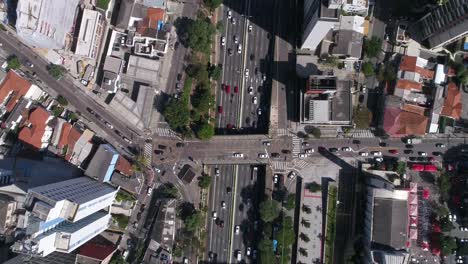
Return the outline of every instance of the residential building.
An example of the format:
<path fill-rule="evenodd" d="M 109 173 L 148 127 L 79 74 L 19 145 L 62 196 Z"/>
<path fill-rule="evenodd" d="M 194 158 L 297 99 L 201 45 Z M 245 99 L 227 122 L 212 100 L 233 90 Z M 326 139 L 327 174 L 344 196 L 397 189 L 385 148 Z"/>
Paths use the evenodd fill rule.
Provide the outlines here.
<path fill-rule="evenodd" d="M 72 44 L 75 25 L 74 25 L 77 15 L 79 0 L 18 0 L 17 10 L 16 30 L 19 37 L 30 46 L 34 47 L 50 49 L 62 49 L 69 50 Z"/>
<path fill-rule="evenodd" d="M 0 85 L 0 117 L 2 117 L 7 113 L 11 112 L 19 100 L 26 95 L 32 86 L 30 82 L 24 79 L 14 70 L 10 70 L 2 81 Z"/>
<path fill-rule="evenodd" d="M 33 188 L 28 191 L 25 202 L 26 213 L 28 216 L 28 225 L 23 239 L 18 241 L 12 246 L 12 250 L 18 253 L 40 256 L 46 256 L 56 251 L 70 253 L 109 227 L 110 219 L 111 221 L 110 209 L 118 190 L 107 184 L 98 182 L 88 177 L 78 178 Z"/>
<path fill-rule="evenodd" d="M 300 110 L 301 123 L 306 124 L 311 124 L 323 126 L 340 126 L 351 125 L 352 115 L 351 92 L 351 81 L 338 80 L 337 77 L 333 76 L 311 75 L 306 84 L 306 90 L 301 96 L 300 103 L 301 101 Z"/>
<path fill-rule="evenodd" d="M 339 9 L 340 5 L 339 1 L 311 0 L 304 0 L 304 6 L 303 29 L 301 49 L 315 51 L 320 43 L 333 28 L 337 29 L 339 24 Z"/>
<path fill-rule="evenodd" d="M 393 259 L 393 263 L 407 263 L 409 260 L 409 254 L 407 251 L 411 241 L 409 232 L 410 226 L 410 212 L 411 206 L 408 199 L 410 195 L 408 190 L 390 190 L 368 186 L 367 193 L 365 213 L 364 244 L 365 255 L 364 259 L 364 263 L 388 263 L 384 260 Z"/>
<path fill-rule="evenodd" d="M 69 160 L 72 152 L 76 143 L 80 137 L 82 133 L 77 129 L 63 119 L 57 117 L 57 124 L 54 130 L 53 136 L 51 142 L 53 147 L 55 147 L 55 154 L 63 157 L 67 160 Z M 51 150 L 51 148 L 48 149 Z"/>
<path fill-rule="evenodd" d="M 91 160 L 85 172 L 86 175 L 95 179 L 97 179 L 101 182 L 109 182 L 116 167 L 117 162 L 119 155 L 117 151 L 109 144 L 101 144 Z"/>
<path fill-rule="evenodd" d="M 175 238 L 175 227 L 176 205 L 176 200 L 172 199 L 160 200 L 157 205 L 158 209 L 156 217 L 154 224 L 153 232 L 151 234 L 151 239 L 148 248 L 145 253 L 142 264 L 143 263 L 149 264 L 158 263 L 162 264 L 167 263 L 171 263 L 172 257 L 172 251 L 173 245 Z"/>
<path fill-rule="evenodd" d="M 121 59 L 114 57 L 108 56 L 105 60 L 103 70 L 103 76 L 101 86 L 101 88 L 105 90 L 109 93 L 115 93 L 119 87 L 120 74 L 122 69 L 123 62 L 122 59 Z"/>
<path fill-rule="evenodd" d="M 0 194 L 0 236 L 5 237 L 13 236 L 14 228 L 16 225 L 17 219 L 17 215 L 15 214 L 17 207 L 17 203 L 14 198 L 8 195 L 2 194 Z"/>
<path fill-rule="evenodd" d="M 77 166 L 81 166 L 82 163 L 87 159 L 91 152 L 93 148 L 93 145 L 92 140 L 94 136 L 94 132 L 90 130 L 86 129 L 74 144 L 74 147 L 69 157 L 68 154 L 68 150 L 67 153 L 67 159 L 73 164 Z"/>
<path fill-rule="evenodd" d="M 383 129 L 385 130 L 387 134 L 393 137 L 402 137 L 410 135 L 425 135 L 427 131 L 429 121 L 426 115 L 428 109 L 417 105 L 407 104 L 401 102 L 401 99 L 390 96 L 386 96 L 386 103 L 384 115 Z"/>
<path fill-rule="evenodd" d="M 23 142 L 26 146 L 35 150 L 41 151 L 46 149 L 50 142 L 53 131 L 53 129 L 55 126 L 53 122 L 54 117 L 49 114 L 45 109 L 41 107 L 37 107 L 37 108 L 30 110 L 24 125 L 20 130 L 18 135 L 18 139 Z"/>
<path fill-rule="evenodd" d="M 121 173 L 122 174 L 128 176 L 132 176 L 134 172 L 132 165 L 127 159 L 122 156 L 119 156 L 115 169 Z"/>
<path fill-rule="evenodd" d="M 424 16 L 410 27 L 410 31 L 414 37 L 427 47 L 433 49 L 439 48 L 465 37 L 468 33 L 468 3 L 464 0 L 450 0 L 439 6 Z"/>
<path fill-rule="evenodd" d="M 414 37 L 422 42 L 422 44 L 432 49 L 439 48 L 462 38 L 468 34 L 468 2 L 464 0 L 448 0 L 447 3 L 440 5 L 429 13 L 424 16 L 410 27 L 410 31 Z"/>
<path fill-rule="evenodd" d="M 361 57 L 363 42 L 365 21 L 364 17 L 358 16 L 341 16 L 339 30 L 334 32 L 333 42 L 334 44 L 331 48 L 331 54 L 347 60 L 359 60 Z"/>
<path fill-rule="evenodd" d="M 440 115 L 446 117 L 456 120 L 460 118 L 462 111 L 462 103 L 461 96 L 462 96 L 460 91 L 456 84 L 453 82 L 449 82 L 445 90 L 445 96 L 444 101 Z"/>
<path fill-rule="evenodd" d="M 369 0 L 343 0 L 342 4 L 341 9 L 348 14 L 352 14 L 359 15 L 364 17 L 367 16 L 368 12 L 369 4 Z"/>
<path fill-rule="evenodd" d="M 80 29 L 77 41 L 76 46 L 75 54 L 95 59 L 97 58 L 102 39 L 104 26 L 104 21 L 100 12 L 88 9 L 84 9 L 82 17 Z"/>

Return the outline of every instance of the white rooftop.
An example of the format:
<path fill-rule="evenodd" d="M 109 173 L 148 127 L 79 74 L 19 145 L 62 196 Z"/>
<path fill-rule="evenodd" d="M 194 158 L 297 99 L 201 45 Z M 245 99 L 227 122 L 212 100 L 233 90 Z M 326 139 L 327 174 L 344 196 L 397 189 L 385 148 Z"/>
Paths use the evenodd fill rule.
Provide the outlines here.
<path fill-rule="evenodd" d="M 361 16 L 341 16 L 340 26 L 340 30 L 350 30 L 358 32 L 362 34 L 364 34 L 364 30 L 365 18 Z"/>

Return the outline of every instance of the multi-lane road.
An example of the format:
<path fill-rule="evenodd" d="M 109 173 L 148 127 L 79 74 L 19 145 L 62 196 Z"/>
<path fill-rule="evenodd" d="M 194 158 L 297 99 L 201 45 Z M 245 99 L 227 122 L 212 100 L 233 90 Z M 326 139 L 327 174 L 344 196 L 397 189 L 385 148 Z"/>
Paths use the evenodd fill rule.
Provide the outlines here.
<path fill-rule="evenodd" d="M 266 130 L 268 111 L 268 75 L 269 43 L 270 43 L 268 30 L 265 26 L 271 18 L 266 11 L 272 7 L 270 1 L 256 0 L 239 1 L 229 0 L 224 2 L 222 10 L 222 21 L 225 26 L 225 30 L 221 35 L 219 61 L 223 66 L 223 72 L 217 93 L 217 107 L 218 114 L 216 126 L 220 129 L 227 129 L 232 127 L 243 128 L 247 131 L 262 131 Z M 250 19 L 252 14 L 256 14 L 255 22 Z M 260 19 L 264 23 L 259 26 Z"/>

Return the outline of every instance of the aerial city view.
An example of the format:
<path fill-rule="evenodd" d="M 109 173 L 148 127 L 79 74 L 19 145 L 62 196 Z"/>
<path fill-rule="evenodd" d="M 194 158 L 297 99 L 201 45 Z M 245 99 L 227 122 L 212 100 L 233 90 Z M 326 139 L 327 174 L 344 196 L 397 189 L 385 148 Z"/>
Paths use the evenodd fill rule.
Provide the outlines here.
<path fill-rule="evenodd" d="M 468 0 L 0 0 L 0 264 L 172 264 L 242 263 L 287 264 L 381 264 L 468 263 Z"/>

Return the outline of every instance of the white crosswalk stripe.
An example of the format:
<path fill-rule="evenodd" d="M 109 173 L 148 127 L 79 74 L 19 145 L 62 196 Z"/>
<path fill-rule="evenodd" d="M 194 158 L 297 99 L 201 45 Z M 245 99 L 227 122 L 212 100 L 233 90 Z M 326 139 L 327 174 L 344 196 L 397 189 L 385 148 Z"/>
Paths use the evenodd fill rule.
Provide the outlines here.
<path fill-rule="evenodd" d="M 145 143 L 144 148 L 144 153 L 146 166 L 150 166 L 151 165 L 152 155 L 152 144 L 150 143 Z"/>
<path fill-rule="evenodd" d="M 309 165 L 305 160 L 297 160 L 295 163 L 294 168 L 297 168 L 295 169 L 299 170 L 303 169 Z"/>
<path fill-rule="evenodd" d="M 272 161 L 272 166 L 273 170 L 278 171 L 283 171 L 288 170 L 290 164 L 288 163 L 290 162 L 280 161 Z"/>
<path fill-rule="evenodd" d="M 350 132 L 350 136 L 354 138 L 373 138 L 375 137 L 372 131 L 364 129 L 355 129 Z"/>
<path fill-rule="evenodd" d="M 281 128 L 283 129 L 277 129 L 277 135 L 280 136 L 286 136 L 290 135 L 290 131 L 289 133 L 288 129 L 287 129 Z"/>
<path fill-rule="evenodd" d="M 156 127 L 155 132 L 158 136 L 167 137 L 176 137 L 176 133 L 170 129 L 168 128 L 157 128 Z"/>
<path fill-rule="evenodd" d="M 292 156 L 294 157 L 298 157 L 298 155 L 301 151 L 301 149 L 302 139 L 294 135 L 292 138 L 293 144 Z"/>

